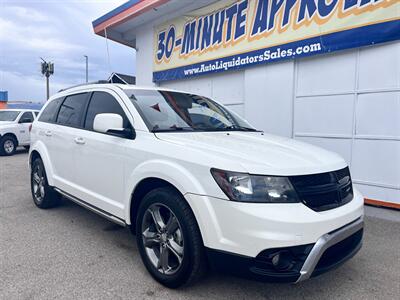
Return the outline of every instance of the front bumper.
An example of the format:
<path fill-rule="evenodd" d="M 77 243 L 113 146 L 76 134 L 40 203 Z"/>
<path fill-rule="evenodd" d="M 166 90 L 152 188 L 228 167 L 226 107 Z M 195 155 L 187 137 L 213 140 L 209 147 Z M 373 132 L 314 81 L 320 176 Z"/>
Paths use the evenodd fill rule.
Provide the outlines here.
<path fill-rule="evenodd" d="M 204 245 L 208 248 L 249 257 L 255 257 L 265 249 L 289 247 L 316 243 L 322 236 L 346 225 L 361 217 L 363 212 L 364 199 L 358 191 L 354 189 L 354 199 L 345 205 L 337 208 L 321 212 L 314 211 L 302 203 L 280 204 L 241 203 L 199 195 L 187 194 L 185 196 L 194 213 L 202 235 Z"/>
<path fill-rule="evenodd" d="M 262 281 L 273 282 L 286 282 L 297 283 L 321 274 L 339 266 L 351 258 L 361 249 L 363 232 L 363 218 L 359 218 L 353 222 L 339 229 L 324 235 L 314 244 L 301 245 L 293 247 L 269 249 L 261 252 L 256 258 L 243 256 L 211 249 L 207 249 L 208 258 L 213 268 L 219 271 L 226 272 L 236 275 Z M 281 265 L 286 269 L 279 269 L 272 263 L 272 259 L 275 255 L 286 253 L 285 264 Z"/>
<path fill-rule="evenodd" d="M 236 274 L 261 280 L 291 282 L 298 282 L 327 271 L 339 265 L 353 256 L 361 248 L 363 229 L 363 214 L 364 198 L 355 188 L 353 201 L 337 208 L 320 212 L 313 211 L 302 203 L 286 204 L 275 204 L 243 203 L 192 194 L 184 195 L 193 211 L 201 231 L 204 244 L 207 249 L 210 262 L 216 269 L 229 271 Z M 276 251 L 284 251 L 294 257 L 291 268 L 282 272 L 271 267 L 271 258 Z"/>

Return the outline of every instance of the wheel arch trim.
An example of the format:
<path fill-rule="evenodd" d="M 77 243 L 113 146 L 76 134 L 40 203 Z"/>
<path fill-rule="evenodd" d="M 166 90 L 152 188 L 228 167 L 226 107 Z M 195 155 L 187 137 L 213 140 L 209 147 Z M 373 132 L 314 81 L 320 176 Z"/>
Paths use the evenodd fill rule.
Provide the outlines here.
<path fill-rule="evenodd" d="M 31 147 L 29 155 L 29 165 L 31 168 L 32 161 L 32 157 L 34 152 L 38 153 L 40 156 L 44 165 L 47 179 L 48 183 L 50 186 L 54 186 L 54 178 L 53 180 L 54 173 L 50 159 L 48 152 L 45 146 L 42 142 L 38 141 L 32 146 Z"/>
<path fill-rule="evenodd" d="M 20 145 L 19 144 L 19 141 L 16 134 L 12 132 L 7 132 L 3 134 L 0 134 L 0 138 L 3 138 L 7 136 L 11 136 L 16 140 L 17 144 L 16 146 Z"/>
<path fill-rule="evenodd" d="M 136 169 L 132 171 L 127 181 L 127 185 L 125 209 L 125 219 L 127 224 L 131 224 L 130 209 L 134 202 L 133 195 L 138 187 L 144 180 L 152 178 L 164 181 L 172 186 L 184 196 L 186 194 L 190 192 L 195 193 L 203 194 L 204 190 L 199 181 L 185 168 L 177 164 L 163 160 L 152 160 L 139 165 Z M 188 203 L 193 212 L 193 207 Z"/>

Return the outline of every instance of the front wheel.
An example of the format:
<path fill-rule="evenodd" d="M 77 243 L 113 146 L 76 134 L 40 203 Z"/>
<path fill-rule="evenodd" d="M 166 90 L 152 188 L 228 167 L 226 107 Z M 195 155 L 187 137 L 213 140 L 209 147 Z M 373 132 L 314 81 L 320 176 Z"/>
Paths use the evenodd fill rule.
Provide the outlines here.
<path fill-rule="evenodd" d="M 18 143 L 16 139 L 12 136 L 11 135 L 7 135 L 0 139 L 0 155 L 10 156 L 13 155 L 16 151 L 16 150 Z"/>
<path fill-rule="evenodd" d="M 136 222 L 136 235 L 138 247 L 143 261 L 147 269 L 153 277 L 162 284 L 170 288 L 175 288 L 193 283 L 202 277 L 205 272 L 207 266 L 201 234 L 194 216 L 189 206 L 178 192 L 171 188 L 158 188 L 148 193 L 144 198 L 139 208 L 138 215 Z"/>

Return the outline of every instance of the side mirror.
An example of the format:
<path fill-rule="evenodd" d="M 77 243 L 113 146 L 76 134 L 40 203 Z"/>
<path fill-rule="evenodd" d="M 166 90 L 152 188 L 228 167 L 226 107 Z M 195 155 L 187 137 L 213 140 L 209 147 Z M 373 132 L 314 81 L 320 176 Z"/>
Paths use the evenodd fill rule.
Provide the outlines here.
<path fill-rule="evenodd" d="M 123 128 L 123 118 L 119 114 L 107 113 L 102 113 L 95 116 L 93 127 L 94 131 L 98 132 L 112 135 L 120 137 L 134 139 L 135 137 L 135 133 L 133 129 L 127 128 Z"/>
<path fill-rule="evenodd" d="M 31 123 L 34 121 L 28 118 L 24 118 L 24 119 L 19 120 L 19 123 Z"/>

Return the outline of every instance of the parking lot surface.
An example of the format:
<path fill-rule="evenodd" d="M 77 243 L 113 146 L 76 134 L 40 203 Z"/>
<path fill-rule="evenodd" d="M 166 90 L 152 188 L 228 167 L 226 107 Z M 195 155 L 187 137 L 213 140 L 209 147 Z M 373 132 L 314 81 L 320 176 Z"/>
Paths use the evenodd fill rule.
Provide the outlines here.
<path fill-rule="evenodd" d="M 367 208 L 366 227 L 364 246 L 358 255 L 338 269 L 297 285 L 261 283 L 214 273 L 210 273 L 205 279 L 194 286 L 178 290 L 170 290 L 160 285 L 152 279 L 143 266 L 133 237 L 128 230 L 120 227 L 66 200 L 60 207 L 48 210 L 41 210 L 35 207 L 30 195 L 29 174 L 27 162 L 28 156 L 26 151 L 21 151 L 13 157 L 0 157 L 0 299 L 177 299 L 349 299 L 399 299 L 400 289 L 400 212 L 391 210 Z"/>

